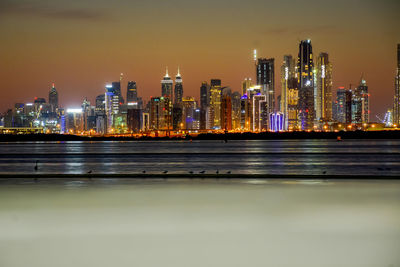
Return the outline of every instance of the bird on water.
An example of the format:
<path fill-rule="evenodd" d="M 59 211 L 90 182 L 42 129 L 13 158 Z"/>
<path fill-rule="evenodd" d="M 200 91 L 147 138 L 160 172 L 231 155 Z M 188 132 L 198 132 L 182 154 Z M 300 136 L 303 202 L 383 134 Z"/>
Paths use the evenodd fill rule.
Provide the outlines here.
<path fill-rule="evenodd" d="M 166 170 L 162 172 L 164 173 L 162 174 L 167 174 L 169 172 Z"/>

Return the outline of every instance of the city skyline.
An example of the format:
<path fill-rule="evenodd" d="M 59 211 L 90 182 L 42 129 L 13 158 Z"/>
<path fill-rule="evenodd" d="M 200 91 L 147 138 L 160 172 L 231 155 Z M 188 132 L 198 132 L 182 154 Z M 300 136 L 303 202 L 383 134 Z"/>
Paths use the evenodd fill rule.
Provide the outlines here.
<path fill-rule="evenodd" d="M 184 95 L 199 98 L 199 89 L 202 81 L 217 78 L 234 91 L 241 91 L 241 83 L 245 77 L 254 77 L 251 50 L 256 48 L 261 58 L 275 58 L 275 70 L 279 70 L 285 54 L 297 55 L 297 43 L 301 40 L 310 38 L 313 42 L 314 56 L 326 51 L 333 66 L 333 91 L 342 86 L 357 85 L 363 72 L 371 92 L 371 118 L 382 114 L 392 106 L 394 77 L 396 66 L 395 46 L 399 41 L 400 32 L 396 12 L 399 8 L 399 1 L 341 1 L 321 3 L 309 0 L 300 7 L 291 1 L 251 1 L 244 3 L 219 0 L 210 4 L 208 0 L 198 4 L 188 1 L 175 1 L 167 3 L 156 1 L 134 5 L 126 1 L 118 1 L 112 5 L 105 1 L 97 1 L 94 9 L 91 0 L 73 4 L 58 0 L 51 4 L 40 1 L 2 1 L 1 23 L 0 30 L 6 37 L 0 54 L 4 60 L 0 63 L 2 80 L 0 102 L 0 111 L 5 112 L 14 102 L 28 102 L 34 97 L 46 96 L 50 83 L 55 82 L 60 94 L 61 106 L 78 105 L 86 96 L 93 104 L 95 96 L 102 92 L 105 83 L 117 80 L 120 72 L 125 74 L 124 82 L 131 80 L 136 81 L 138 90 L 145 101 L 159 93 L 159 82 L 167 64 L 173 71 L 180 65 L 184 84 Z M 310 7 L 310 16 L 298 24 L 298 18 Z M 221 17 L 212 23 L 202 19 L 217 14 Z M 135 10 L 135 22 L 129 20 L 128 11 Z M 280 83 L 275 82 L 275 97 L 280 94 Z M 258 15 L 268 11 L 269 16 L 263 18 Z M 280 81 L 279 72 L 275 71 L 275 80 Z M 164 36 L 172 36 L 166 42 Z M 151 21 L 156 15 L 157 21 Z"/>

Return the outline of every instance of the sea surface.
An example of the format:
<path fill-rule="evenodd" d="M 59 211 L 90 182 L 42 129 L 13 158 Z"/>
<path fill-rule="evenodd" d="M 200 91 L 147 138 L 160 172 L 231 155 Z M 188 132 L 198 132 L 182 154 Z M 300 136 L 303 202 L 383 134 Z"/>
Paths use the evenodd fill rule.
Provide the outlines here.
<path fill-rule="evenodd" d="M 52 142 L 0 143 L 0 267 L 84 267 L 88 266 L 193 267 L 269 266 L 282 267 L 400 267 L 400 180 L 386 179 L 400 174 L 400 141 L 394 140 L 333 141 L 329 140 L 293 140 L 289 141 L 231 141 L 224 143 L 216 141 L 148 142 Z M 159 179 L 61 178 L 55 174 L 85 173 L 90 170 L 99 173 L 157 173 L 167 170 L 168 174 L 207 171 L 205 173 L 228 172 L 244 174 L 310 174 L 310 179 L 238 179 L 201 179 L 196 177 Z M 324 172 L 331 174 L 352 174 L 357 176 L 355 180 L 315 179 L 312 175 Z M 7 174 L 31 174 L 54 174 L 54 178 L 29 179 L 7 178 Z M 376 175 L 376 179 L 362 180 L 362 175 Z M 38 171 L 33 169 L 38 160 Z"/>
<path fill-rule="evenodd" d="M 97 173 L 109 173 L 132 174 L 145 172 L 151 174 L 158 174 L 166 171 L 170 174 L 186 174 L 190 172 L 220 173 L 251 174 L 272 174 L 291 175 L 295 174 L 314 175 L 326 174 L 331 175 L 339 174 L 364 175 L 400 175 L 400 140 L 345 140 L 341 142 L 334 140 L 293 140 L 277 141 L 253 140 L 249 141 L 244 140 L 225 143 L 220 141 L 147 141 L 115 142 L 111 141 L 101 142 L 40 142 L 0 143 L 0 174 L 32 173 L 55 174 L 83 174 L 88 172 Z M 38 161 L 38 169 L 34 170 L 35 162 Z"/>

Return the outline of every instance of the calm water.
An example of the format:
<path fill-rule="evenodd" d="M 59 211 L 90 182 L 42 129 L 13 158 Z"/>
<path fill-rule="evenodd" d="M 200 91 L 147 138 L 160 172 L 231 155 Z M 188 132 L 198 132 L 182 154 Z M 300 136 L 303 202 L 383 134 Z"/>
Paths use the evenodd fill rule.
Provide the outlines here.
<path fill-rule="evenodd" d="M 215 173 L 218 169 L 221 173 L 229 171 L 240 174 L 317 174 L 351 174 L 356 175 L 375 174 L 379 176 L 384 175 L 400 175 L 400 140 L 370 140 L 337 142 L 336 140 L 301 140 L 279 141 L 256 141 L 230 141 L 226 144 L 219 141 L 212 141 L 144 142 L 66 142 L 0 143 L 0 174 L 15 173 L 35 173 L 34 169 L 35 161 L 39 161 L 37 173 L 87 173 L 90 169 L 94 173 L 140 173 L 144 170 L 148 173 L 160 173 L 166 170 L 170 173 L 182 173 L 206 171 L 206 173 Z"/>
<path fill-rule="evenodd" d="M 379 181 L 320 181 L 316 180 L 302 181 L 236 180 L 232 181 L 198 180 L 139 180 L 101 179 L 87 180 L 43 179 L 36 183 L 31 180 L 0 180 L 0 267 L 13 267 L 95 266 L 104 267 L 114 266 L 219 267 L 237 266 L 314 267 L 329 266 L 354 267 L 400 267 L 400 182 L 383 180 Z"/>
<path fill-rule="evenodd" d="M 0 174 L 34 173 L 34 161 L 39 160 L 37 173 L 86 173 L 89 169 L 96 173 L 137 173 L 145 170 L 149 173 L 159 173 L 167 169 L 171 174 L 204 171 L 210 173 L 230 171 L 241 174 L 310 174 L 310 180 L 247 180 L 155 179 L 150 181 L 143 179 L 41 179 L 36 182 L 31 179 L 0 179 L 0 267 L 107 266 L 225 267 L 234 266 L 319 267 L 323 266 L 360 267 L 400 267 L 400 181 L 380 179 L 385 175 L 400 175 L 400 141 L 387 140 L 373 141 L 302 141 L 234 141 L 223 143 L 215 141 L 187 142 L 128 142 L 0 143 Z M 329 174 L 376 174 L 377 180 L 311 180 L 311 174 L 321 174 L 324 170 Z"/>

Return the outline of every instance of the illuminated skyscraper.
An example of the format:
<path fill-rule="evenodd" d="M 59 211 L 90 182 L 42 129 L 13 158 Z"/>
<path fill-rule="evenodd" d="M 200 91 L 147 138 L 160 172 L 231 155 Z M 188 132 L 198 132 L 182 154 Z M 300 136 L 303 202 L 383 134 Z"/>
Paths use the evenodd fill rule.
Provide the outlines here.
<path fill-rule="evenodd" d="M 350 124 L 352 120 L 352 94 L 351 90 L 347 90 L 343 88 L 345 87 L 340 87 L 337 91 L 336 105 L 335 118 L 336 121 L 341 123 Z"/>
<path fill-rule="evenodd" d="M 240 129 L 241 111 L 241 94 L 238 92 L 234 92 L 232 95 L 232 129 Z"/>
<path fill-rule="evenodd" d="M 179 106 L 182 102 L 183 94 L 183 88 L 182 79 L 180 73 L 179 66 L 178 68 L 178 72 L 176 76 L 175 82 L 174 95 L 174 104 L 178 104 Z"/>
<path fill-rule="evenodd" d="M 207 116 L 206 116 L 210 101 L 210 85 L 205 81 L 203 81 L 201 86 L 200 89 L 200 129 L 202 129 L 202 130 L 206 129 L 206 120 Z"/>
<path fill-rule="evenodd" d="M 56 84 L 52 83 L 52 87 L 49 93 L 49 101 L 51 112 L 54 113 L 57 111 L 58 107 L 58 93 L 55 87 L 55 85 Z"/>
<path fill-rule="evenodd" d="M 105 100 L 105 106 L 106 128 L 107 133 L 113 133 L 114 119 L 114 118 L 119 112 L 120 107 L 119 96 L 116 94 L 115 87 L 114 87 L 116 83 L 111 84 L 113 85 L 106 85 Z"/>
<path fill-rule="evenodd" d="M 266 103 L 267 103 L 267 99 L 265 95 L 261 95 L 260 92 L 252 97 L 252 102 L 251 104 L 253 109 L 252 112 L 253 118 L 252 127 L 252 131 L 260 131 L 265 130 L 267 129 L 267 125 L 266 123 L 268 119 L 268 113 L 270 112 L 267 112 L 268 107 Z"/>
<path fill-rule="evenodd" d="M 247 89 L 248 89 L 253 86 L 251 78 L 245 78 L 242 84 L 242 95 L 243 95 L 247 93 Z"/>
<path fill-rule="evenodd" d="M 210 99 L 210 105 L 209 114 L 208 118 L 210 127 L 214 129 L 220 129 L 221 127 L 221 80 L 217 79 L 213 79 L 211 80 Z"/>
<path fill-rule="evenodd" d="M 298 104 L 299 100 L 299 96 L 298 83 L 297 78 L 293 77 L 293 78 L 288 79 L 287 84 L 288 91 L 287 98 L 287 114 L 283 116 L 285 116 L 284 121 L 284 125 L 287 125 L 287 128 L 284 130 L 299 130 L 300 128 L 298 116 L 299 114 Z"/>
<path fill-rule="evenodd" d="M 329 57 L 327 53 L 320 53 L 317 59 L 316 75 L 317 77 L 317 92 L 315 96 L 315 102 L 316 118 L 318 121 L 322 121 L 326 122 L 332 120 L 332 65 L 329 60 Z"/>
<path fill-rule="evenodd" d="M 182 117 L 183 129 L 194 129 L 195 123 L 195 111 L 197 107 L 196 101 L 195 101 L 193 97 L 185 97 L 183 98 L 182 99 Z"/>
<path fill-rule="evenodd" d="M 369 96 L 367 83 L 363 77 L 361 77 L 360 83 L 358 87 L 354 90 L 352 98 L 352 122 L 356 124 L 360 124 L 369 123 Z"/>
<path fill-rule="evenodd" d="M 297 66 L 297 74 L 299 93 L 299 103 L 298 101 L 300 124 L 300 130 L 312 130 L 315 117 L 314 98 L 314 72 L 313 74 L 314 67 L 311 40 L 305 40 L 300 42 L 299 46 L 299 50 Z"/>
<path fill-rule="evenodd" d="M 393 124 L 395 124 L 398 126 L 400 126 L 400 44 L 397 44 L 397 68 L 395 80 L 395 92 L 394 99 L 393 118 Z"/>
<path fill-rule="evenodd" d="M 173 81 L 169 75 L 168 74 L 168 66 L 166 69 L 166 74 L 161 82 L 161 95 L 164 97 L 168 97 L 166 98 L 172 99 L 172 93 Z"/>
<path fill-rule="evenodd" d="M 230 87 L 226 87 L 222 89 L 221 106 L 221 129 L 228 131 L 232 130 L 232 95 Z"/>
<path fill-rule="evenodd" d="M 283 113 L 285 118 L 289 117 L 288 116 L 288 112 L 289 90 L 289 81 L 295 78 L 295 61 L 291 55 L 285 55 L 283 59 L 283 63 L 281 67 L 281 100 L 280 111 Z M 288 121 L 289 120 L 285 119 L 284 124 L 284 129 L 288 131 Z"/>
<path fill-rule="evenodd" d="M 129 81 L 127 87 L 127 101 L 128 105 L 130 103 L 137 102 L 138 98 L 137 95 L 137 86 L 135 81 Z"/>
<path fill-rule="evenodd" d="M 267 102 L 268 112 L 270 113 L 275 111 L 275 89 L 274 84 L 275 86 L 274 79 L 274 58 L 267 59 L 265 58 L 259 58 L 257 61 L 256 67 L 257 81 L 257 85 L 261 86 L 261 94 L 266 96 L 267 98 Z"/>
<path fill-rule="evenodd" d="M 163 97 L 154 97 L 150 99 L 150 129 L 159 130 L 163 130 L 167 131 L 172 129 L 172 112 L 170 104 L 170 99 Z"/>

